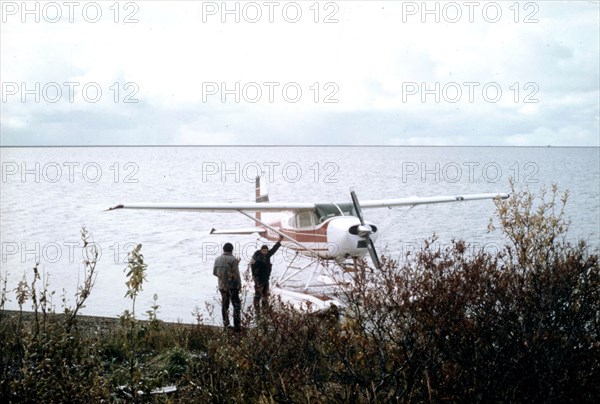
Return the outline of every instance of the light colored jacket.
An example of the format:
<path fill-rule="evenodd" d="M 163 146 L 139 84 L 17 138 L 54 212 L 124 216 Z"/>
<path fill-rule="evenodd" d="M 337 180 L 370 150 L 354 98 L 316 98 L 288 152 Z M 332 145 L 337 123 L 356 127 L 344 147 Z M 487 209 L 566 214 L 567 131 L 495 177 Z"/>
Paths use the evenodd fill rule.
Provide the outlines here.
<path fill-rule="evenodd" d="M 237 289 L 241 288 L 241 280 L 238 261 L 231 253 L 224 252 L 221 256 L 217 257 L 214 263 L 213 272 L 214 276 L 218 277 L 218 287 L 220 290 Z"/>

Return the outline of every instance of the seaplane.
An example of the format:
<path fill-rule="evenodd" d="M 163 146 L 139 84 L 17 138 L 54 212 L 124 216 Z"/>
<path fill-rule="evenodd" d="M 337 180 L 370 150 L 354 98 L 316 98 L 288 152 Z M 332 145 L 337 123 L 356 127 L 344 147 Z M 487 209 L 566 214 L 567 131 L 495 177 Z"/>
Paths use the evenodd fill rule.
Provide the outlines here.
<path fill-rule="evenodd" d="M 369 209 L 405 207 L 409 210 L 420 205 L 473 201 L 491 199 L 506 199 L 510 195 L 506 193 L 489 193 L 443 196 L 397 198 L 359 201 L 355 190 L 350 190 L 350 201 L 338 203 L 288 202 L 271 202 L 260 176 L 255 180 L 255 200 L 251 202 L 132 203 L 120 204 L 108 209 L 109 211 L 127 209 L 228 213 L 239 213 L 254 222 L 254 226 L 234 229 L 210 229 L 210 235 L 249 235 L 256 234 L 261 238 L 272 242 L 281 240 L 283 246 L 295 251 L 296 255 L 276 282 L 276 287 L 285 288 L 287 296 L 298 301 L 307 301 L 317 309 L 325 308 L 324 301 L 330 300 L 320 293 L 318 298 L 307 293 L 316 272 L 319 268 L 329 270 L 330 266 L 341 268 L 344 274 L 349 268 L 356 267 L 357 261 L 369 256 L 375 269 L 380 269 L 380 261 L 375 245 L 379 232 L 379 227 L 374 223 L 364 219 L 363 210 Z M 300 293 L 293 291 L 288 283 L 299 274 L 308 270 L 312 266 L 312 272 Z M 304 266 L 293 266 L 295 260 L 298 255 L 310 258 L 310 263 Z M 339 285 L 339 278 L 335 280 L 330 276 L 333 284 Z"/>

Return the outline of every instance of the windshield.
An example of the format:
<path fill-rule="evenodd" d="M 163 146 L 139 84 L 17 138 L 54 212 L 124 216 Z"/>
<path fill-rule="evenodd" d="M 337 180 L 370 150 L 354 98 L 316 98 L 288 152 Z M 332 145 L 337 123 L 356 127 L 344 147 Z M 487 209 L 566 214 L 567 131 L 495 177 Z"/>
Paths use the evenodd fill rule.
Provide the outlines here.
<path fill-rule="evenodd" d="M 315 212 L 319 221 L 322 222 L 331 217 L 338 216 L 357 216 L 352 203 L 344 203 L 336 204 L 330 203 L 332 204 L 315 204 Z"/>

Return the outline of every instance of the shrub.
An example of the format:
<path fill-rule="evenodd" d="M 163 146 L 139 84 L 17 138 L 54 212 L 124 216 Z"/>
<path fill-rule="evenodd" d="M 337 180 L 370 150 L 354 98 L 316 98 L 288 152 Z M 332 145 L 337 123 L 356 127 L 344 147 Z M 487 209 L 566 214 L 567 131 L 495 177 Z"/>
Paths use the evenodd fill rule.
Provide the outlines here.
<path fill-rule="evenodd" d="M 586 243 L 569 241 L 564 210 L 568 195 L 559 196 L 556 186 L 536 197 L 525 191 L 514 191 L 511 199 L 496 202 L 498 212 L 489 229 L 501 231 L 507 246 L 497 252 L 476 251 L 458 239 L 439 249 L 435 235 L 426 241 L 418 252 L 408 254 L 401 264 L 382 257 L 381 271 L 376 272 L 362 263 L 356 269 L 354 286 L 337 291 L 347 305 L 341 320 L 336 310 L 310 314 L 273 298 L 271 309 L 255 327 L 252 312 L 245 313 L 243 334 L 225 333 L 220 328 L 204 326 L 199 311 L 197 325 L 166 324 L 157 319 L 157 297 L 146 321 L 138 321 L 127 313 L 106 327 L 79 319 L 76 312 L 93 286 L 80 290 L 76 308 L 61 315 L 45 313 L 46 287 L 36 290 L 36 276 L 30 284 L 24 279 L 17 293 L 20 304 L 32 299 L 42 315 L 0 315 L 0 399 L 4 402 L 36 401 L 243 402 L 346 402 L 431 401 L 486 402 L 491 401 L 594 402 L 600 395 L 600 271 L 597 253 L 591 253 Z M 130 292 L 140 290 L 144 279 L 143 258 L 138 247 L 131 256 L 128 275 Z M 177 384 L 177 391 L 166 398 L 152 389 L 169 384 Z M 130 293 L 133 314 L 135 310 L 135 293 Z"/>

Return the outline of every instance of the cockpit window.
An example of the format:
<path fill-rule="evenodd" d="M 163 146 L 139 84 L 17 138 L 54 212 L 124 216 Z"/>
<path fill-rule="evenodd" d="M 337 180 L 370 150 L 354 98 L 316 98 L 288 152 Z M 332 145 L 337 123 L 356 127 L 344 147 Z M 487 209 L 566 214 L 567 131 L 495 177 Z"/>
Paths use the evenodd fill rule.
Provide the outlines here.
<path fill-rule="evenodd" d="M 296 227 L 300 228 L 307 227 L 312 227 L 314 224 L 313 219 L 314 219 L 312 211 L 306 211 L 304 212 L 300 212 L 296 214 Z"/>
<path fill-rule="evenodd" d="M 317 204 L 315 207 L 315 213 L 320 223 L 331 217 L 338 216 L 357 216 L 352 203 L 341 203 L 339 204 Z"/>

